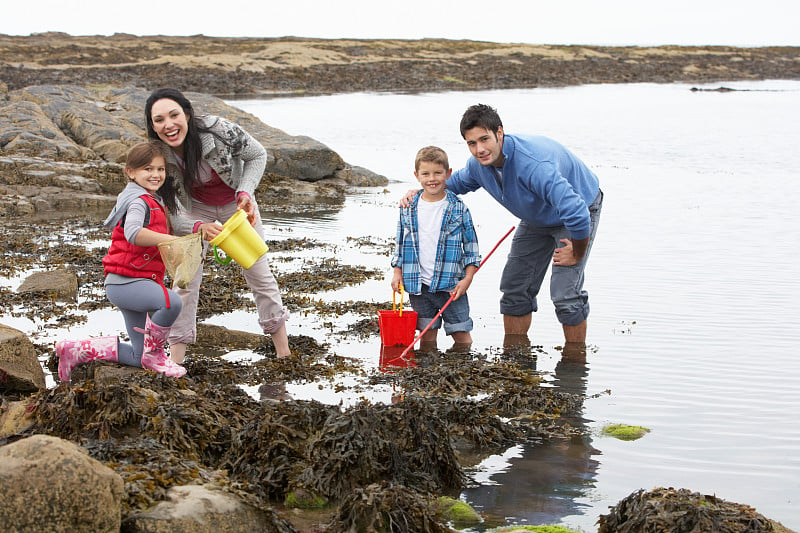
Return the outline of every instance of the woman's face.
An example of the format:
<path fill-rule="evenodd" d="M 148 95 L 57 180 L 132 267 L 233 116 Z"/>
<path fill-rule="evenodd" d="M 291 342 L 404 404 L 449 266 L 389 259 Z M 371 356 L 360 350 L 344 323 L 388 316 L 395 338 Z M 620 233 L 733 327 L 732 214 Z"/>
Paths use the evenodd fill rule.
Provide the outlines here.
<path fill-rule="evenodd" d="M 183 157 L 183 143 L 186 137 L 188 130 L 188 118 L 183 109 L 176 101 L 166 98 L 162 98 L 154 103 L 151 109 L 151 118 L 154 130 L 160 139 L 168 145 L 179 156 Z"/>

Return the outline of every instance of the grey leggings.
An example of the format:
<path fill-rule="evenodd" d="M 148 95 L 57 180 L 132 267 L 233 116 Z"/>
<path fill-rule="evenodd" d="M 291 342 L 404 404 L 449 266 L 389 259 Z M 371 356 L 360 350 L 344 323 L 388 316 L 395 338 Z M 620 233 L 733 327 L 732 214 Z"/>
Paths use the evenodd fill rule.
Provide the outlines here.
<path fill-rule="evenodd" d="M 168 289 L 170 308 L 166 307 L 165 293 L 161 285 L 149 279 L 140 279 L 129 283 L 121 284 L 110 284 L 105 287 L 108 300 L 119 308 L 123 315 L 131 344 L 119 343 L 118 358 L 119 362 L 131 366 L 141 367 L 141 359 L 143 351 L 144 334 L 134 328 L 144 329 L 148 312 L 153 323 L 163 327 L 171 326 L 177 318 L 182 308 L 182 301 L 179 295 L 173 291 Z"/>

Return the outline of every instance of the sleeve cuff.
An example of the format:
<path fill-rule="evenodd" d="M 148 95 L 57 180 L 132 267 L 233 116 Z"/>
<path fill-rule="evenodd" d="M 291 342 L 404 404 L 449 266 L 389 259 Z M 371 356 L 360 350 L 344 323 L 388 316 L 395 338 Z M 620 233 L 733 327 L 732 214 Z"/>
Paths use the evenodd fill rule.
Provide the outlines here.
<path fill-rule="evenodd" d="M 193 233 L 197 233 L 199 230 L 200 225 L 204 222 L 201 221 L 196 221 L 193 226 L 192 234 Z"/>

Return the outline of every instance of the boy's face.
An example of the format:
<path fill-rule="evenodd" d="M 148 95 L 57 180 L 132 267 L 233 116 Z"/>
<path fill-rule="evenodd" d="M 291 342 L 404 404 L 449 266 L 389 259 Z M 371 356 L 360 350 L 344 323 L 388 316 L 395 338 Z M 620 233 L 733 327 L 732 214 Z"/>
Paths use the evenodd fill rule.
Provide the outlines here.
<path fill-rule="evenodd" d="M 502 127 L 498 128 L 497 134 L 483 127 L 475 127 L 465 132 L 464 138 L 472 155 L 476 158 L 481 165 L 488 166 L 502 167 L 504 161 L 504 157 L 502 152 L 503 138 L 503 132 Z"/>
<path fill-rule="evenodd" d="M 421 161 L 417 170 L 414 174 L 427 194 L 433 196 L 439 196 L 444 194 L 446 180 L 449 178 L 452 171 L 451 169 L 446 169 L 442 164 L 433 162 Z"/>

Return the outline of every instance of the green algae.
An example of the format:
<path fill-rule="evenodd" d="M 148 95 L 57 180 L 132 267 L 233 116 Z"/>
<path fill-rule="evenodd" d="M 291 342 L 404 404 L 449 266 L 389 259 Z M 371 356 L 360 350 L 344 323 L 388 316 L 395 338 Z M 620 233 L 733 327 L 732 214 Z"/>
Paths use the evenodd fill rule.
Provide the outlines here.
<path fill-rule="evenodd" d="M 481 515 L 467 503 L 447 496 L 442 496 L 436 499 L 438 509 L 446 520 L 450 522 L 458 529 L 462 529 L 475 526 L 483 522 Z"/>
<path fill-rule="evenodd" d="M 524 526 L 513 526 L 503 527 L 492 531 L 492 533 L 509 533 L 526 532 L 549 533 L 580 533 L 580 532 L 560 526 L 552 525 L 528 525 Z"/>
<path fill-rule="evenodd" d="M 611 424 L 603 427 L 603 433 L 606 435 L 611 436 L 620 440 L 629 441 L 637 440 L 650 432 L 650 429 L 642 426 L 619 424 Z"/>

